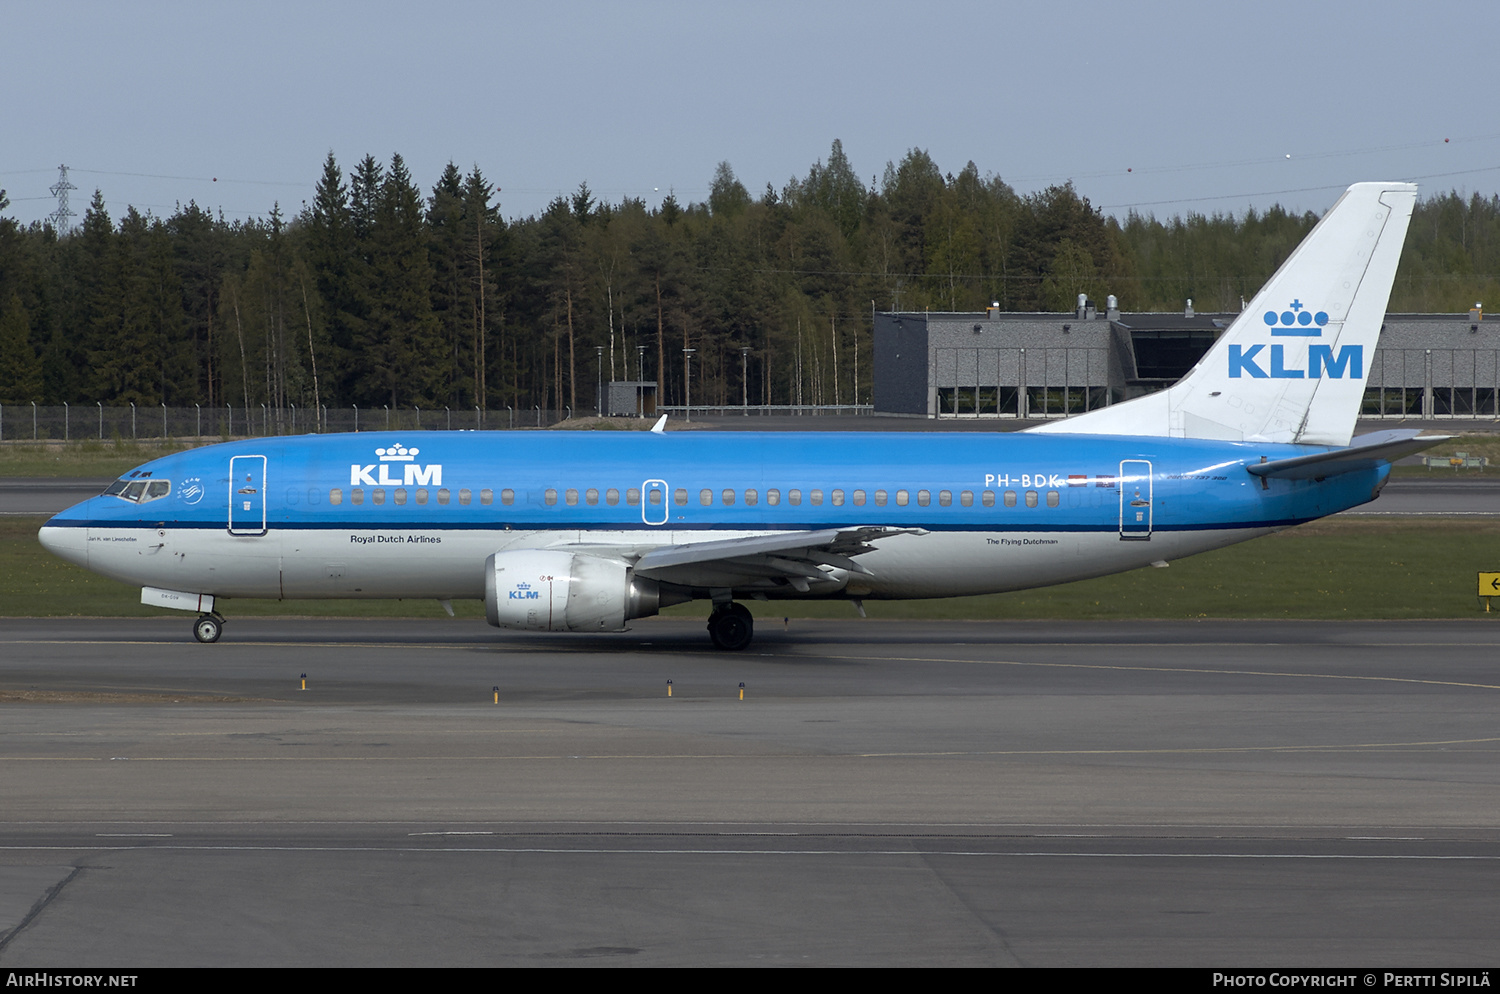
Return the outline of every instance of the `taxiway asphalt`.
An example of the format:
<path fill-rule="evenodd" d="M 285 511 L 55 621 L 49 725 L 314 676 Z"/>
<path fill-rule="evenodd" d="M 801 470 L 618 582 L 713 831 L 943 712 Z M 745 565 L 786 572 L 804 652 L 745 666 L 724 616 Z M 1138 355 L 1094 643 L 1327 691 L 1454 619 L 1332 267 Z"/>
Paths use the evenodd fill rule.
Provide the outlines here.
<path fill-rule="evenodd" d="M 231 620 L 219 645 L 191 643 L 185 620 L 0 620 L 0 966 L 610 964 L 1488 966 L 1500 955 L 1493 927 L 1500 899 L 1500 628 L 1488 622 L 1083 623 L 763 621 L 749 652 L 713 653 L 698 622 L 650 618 L 623 636 L 524 637 L 465 621 Z"/>

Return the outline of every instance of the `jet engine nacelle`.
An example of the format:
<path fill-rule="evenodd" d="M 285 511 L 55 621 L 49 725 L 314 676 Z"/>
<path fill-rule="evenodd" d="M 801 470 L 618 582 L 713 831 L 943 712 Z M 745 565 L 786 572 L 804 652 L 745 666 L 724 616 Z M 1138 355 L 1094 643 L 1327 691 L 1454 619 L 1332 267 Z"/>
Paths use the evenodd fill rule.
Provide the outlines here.
<path fill-rule="evenodd" d="M 488 557 L 485 568 L 485 598 L 488 623 L 497 627 L 536 631 L 602 632 L 623 630 L 627 619 L 657 614 L 660 600 L 656 582 L 631 577 L 631 568 L 623 562 L 586 554 L 547 550 L 499 552 Z"/>

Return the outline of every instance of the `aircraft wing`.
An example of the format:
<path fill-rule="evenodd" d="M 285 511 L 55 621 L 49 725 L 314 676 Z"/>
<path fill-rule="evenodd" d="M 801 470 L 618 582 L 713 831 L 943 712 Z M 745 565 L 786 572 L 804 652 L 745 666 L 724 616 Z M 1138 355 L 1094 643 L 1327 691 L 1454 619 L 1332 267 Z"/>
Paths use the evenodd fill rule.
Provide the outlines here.
<path fill-rule="evenodd" d="M 634 566 L 634 574 L 663 582 L 692 587 L 767 588 L 788 585 L 801 592 L 832 584 L 840 588 L 849 573 L 870 574 L 870 570 L 859 564 L 856 557 L 873 549 L 872 540 L 899 534 L 919 534 L 921 529 L 881 527 L 852 527 L 781 533 L 658 547 L 641 555 Z"/>

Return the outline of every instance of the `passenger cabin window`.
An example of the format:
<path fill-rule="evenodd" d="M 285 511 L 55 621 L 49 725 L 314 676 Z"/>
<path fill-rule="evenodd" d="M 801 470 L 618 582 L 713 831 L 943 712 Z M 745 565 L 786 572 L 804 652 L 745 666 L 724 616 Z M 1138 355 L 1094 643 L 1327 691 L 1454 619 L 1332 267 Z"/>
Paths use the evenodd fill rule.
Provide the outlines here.
<path fill-rule="evenodd" d="M 384 488 L 376 488 L 371 491 L 372 501 L 373 505 L 384 505 L 386 493 Z"/>
<path fill-rule="evenodd" d="M 513 489 L 508 488 L 501 491 L 501 498 L 502 504 L 508 506 L 513 505 L 515 497 L 515 494 Z"/>
<path fill-rule="evenodd" d="M 415 491 L 415 503 L 418 505 L 427 505 L 429 498 L 429 491 L 424 488 L 420 488 Z"/>
<path fill-rule="evenodd" d="M 701 490 L 699 495 L 700 505 L 705 506 L 711 506 L 713 501 L 713 494 L 711 489 L 706 488 Z"/>
<path fill-rule="evenodd" d="M 831 492 L 831 503 L 835 506 L 842 506 L 844 503 L 844 499 L 845 495 L 843 489 L 836 489 Z"/>
<path fill-rule="evenodd" d="M 450 503 L 450 492 L 447 488 L 442 488 L 437 491 L 437 504 L 445 506 Z"/>
<path fill-rule="evenodd" d="M 1047 506 L 1054 508 L 1059 506 L 1060 500 L 1060 495 L 1059 491 L 1053 490 L 1048 490 L 1046 498 Z"/>
<path fill-rule="evenodd" d="M 618 505 L 620 498 L 620 491 L 616 488 L 611 488 L 605 491 L 606 503 L 610 506 L 614 506 Z M 509 503 L 508 499 L 505 503 Z"/>
<path fill-rule="evenodd" d="M 640 490 L 637 488 L 628 488 L 626 494 L 627 505 L 632 506 L 638 506 L 640 503 Z"/>
<path fill-rule="evenodd" d="M 599 501 L 599 491 L 595 488 L 590 488 L 585 491 L 585 501 L 590 506 L 597 506 Z"/>
<path fill-rule="evenodd" d="M 556 489 L 547 489 L 544 494 L 544 501 L 547 506 L 555 506 L 557 503 L 557 493 Z"/>
<path fill-rule="evenodd" d="M 688 491 L 684 488 L 679 488 L 674 491 L 674 504 L 677 506 L 686 506 L 688 503 Z"/>
<path fill-rule="evenodd" d="M 863 506 L 866 501 L 866 495 L 864 490 L 855 490 L 853 493 L 853 503 L 857 506 Z"/>
<path fill-rule="evenodd" d="M 1038 491 L 1027 491 L 1025 494 L 1025 505 L 1029 508 L 1034 508 L 1038 506 Z"/>
<path fill-rule="evenodd" d="M 960 493 L 960 504 L 964 507 L 969 507 L 973 506 L 973 492 L 965 490 Z"/>
<path fill-rule="evenodd" d="M 459 503 L 466 506 L 470 504 L 472 495 L 470 490 L 467 488 L 461 488 L 459 491 Z"/>
<path fill-rule="evenodd" d="M 986 507 L 995 507 L 995 491 L 985 490 L 982 494 L 982 504 Z"/>
<path fill-rule="evenodd" d="M 329 493 L 329 501 L 331 505 L 341 505 L 343 497 L 341 488 L 332 488 Z"/>
<path fill-rule="evenodd" d="M 748 506 L 755 506 L 758 502 L 758 492 L 754 489 L 747 489 L 745 492 L 745 504 Z"/>
<path fill-rule="evenodd" d="M 579 498 L 579 491 L 576 489 L 566 489 L 564 500 L 568 506 L 577 506 Z"/>
<path fill-rule="evenodd" d="M 1004 506 L 1009 507 L 1015 507 L 1017 503 L 1017 496 L 1015 491 L 1011 490 L 1004 491 Z"/>
<path fill-rule="evenodd" d="M 788 501 L 791 506 L 800 506 L 802 501 L 802 492 L 798 489 L 793 489 L 788 491 Z"/>
<path fill-rule="evenodd" d="M 938 501 L 940 506 L 945 507 L 951 506 L 952 502 L 952 495 L 951 491 L 944 490 L 939 492 L 939 496 Z"/>
<path fill-rule="evenodd" d="M 364 504 L 364 490 L 361 488 L 351 488 L 351 503 L 356 506 Z"/>
<path fill-rule="evenodd" d="M 766 503 L 770 506 L 779 506 L 781 496 L 779 489 L 768 489 L 766 493 Z"/>
<path fill-rule="evenodd" d="M 876 490 L 874 497 L 876 506 L 886 506 L 888 500 L 888 496 L 886 490 Z M 901 503 L 905 503 L 904 499 Z"/>
<path fill-rule="evenodd" d="M 407 491 L 403 488 L 398 488 L 393 491 L 394 501 L 395 505 L 406 505 L 408 496 Z"/>
<path fill-rule="evenodd" d="M 823 504 L 824 496 L 823 491 L 819 489 L 810 490 L 810 503 L 814 506 L 820 506 Z"/>
<path fill-rule="evenodd" d="M 651 506 L 662 506 L 664 495 L 661 489 L 652 489 L 648 495 L 648 501 Z"/>
<path fill-rule="evenodd" d="M 735 490 L 726 488 L 721 493 L 722 503 L 726 506 L 731 506 L 735 504 Z"/>
<path fill-rule="evenodd" d="M 487 506 L 492 505 L 494 495 L 492 489 L 487 488 L 480 490 L 481 504 Z"/>
<path fill-rule="evenodd" d="M 905 490 L 898 490 L 896 496 L 896 502 L 898 506 L 908 506 L 910 498 L 909 492 Z M 927 502 L 925 498 L 927 491 L 919 491 L 919 505 L 925 506 Z"/>

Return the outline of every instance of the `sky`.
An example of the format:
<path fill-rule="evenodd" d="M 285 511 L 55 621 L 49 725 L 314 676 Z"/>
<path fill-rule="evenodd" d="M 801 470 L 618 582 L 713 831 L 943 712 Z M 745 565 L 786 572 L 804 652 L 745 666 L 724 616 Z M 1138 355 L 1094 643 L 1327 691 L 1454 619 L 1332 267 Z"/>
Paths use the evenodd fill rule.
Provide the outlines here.
<path fill-rule="evenodd" d="M 727 160 L 753 196 L 808 172 L 838 138 L 855 171 L 871 183 L 912 148 L 925 149 L 944 172 L 957 173 L 970 161 L 1025 194 L 1067 181 L 1108 214 L 1235 213 L 1276 203 L 1297 211 L 1324 211 L 1350 182 L 1415 179 L 1424 191 L 1500 192 L 1500 103 L 1491 56 L 1500 14 L 1495 0 L 1237 3 L 1064 0 L 1053 2 L 762 2 L 319 3 L 314 0 L 201 3 L 6 0 L 0 79 L 0 185 L 12 202 L 7 214 L 28 223 L 52 213 L 59 163 L 70 166 L 70 207 L 80 218 L 96 188 L 116 220 L 128 205 L 164 217 L 189 200 L 232 218 L 296 213 L 310 199 L 330 150 L 345 172 L 368 153 L 386 164 L 398 152 L 426 193 L 450 160 L 466 173 L 476 165 L 494 185 L 505 217 L 531 216 L 584 182 L 602 199 L 704 201 L 717 163 Z"/>

